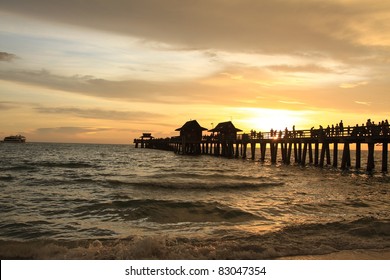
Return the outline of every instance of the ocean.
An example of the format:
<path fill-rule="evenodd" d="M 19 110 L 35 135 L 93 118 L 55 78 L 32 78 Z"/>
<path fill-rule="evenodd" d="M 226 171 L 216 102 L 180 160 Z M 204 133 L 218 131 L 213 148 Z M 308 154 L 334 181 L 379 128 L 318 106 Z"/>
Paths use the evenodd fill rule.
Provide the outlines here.
<path fill-rule="evenodd" d="M 390 250 L 390 176 L 377 172 L 369 175 L 362 171 L 342 171 L 331 167 L 319 168 L 312 166 L 285 165 L 248 159 L 230 159 L 208 155 L 194 156 L 185 156 L 166 151 L 146 149 L 137 149 L 130 145 L 73 144 L 39 143 L 14 144 L 0 143 L 0 259 L 279 259 L 295 257 L 321 258 L 321 256 L 341 253 L 348 258 L 359 252 L 376 252 L 373 258 L 378 258 Z M 375 158 L 380 160 L 380 154 Z"/>

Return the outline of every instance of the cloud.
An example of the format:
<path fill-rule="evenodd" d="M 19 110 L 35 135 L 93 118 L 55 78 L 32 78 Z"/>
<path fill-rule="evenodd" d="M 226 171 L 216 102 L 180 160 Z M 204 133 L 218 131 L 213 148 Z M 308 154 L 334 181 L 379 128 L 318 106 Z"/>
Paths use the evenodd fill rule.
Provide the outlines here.
<path fill-rule="evenodd" d="M 373 103 L 372 102 L 358 101 L 354 101 L 355 103 L 361 105 L 369 106 Z"/>
<path fill-rule="evenodd" d="M 305 103 L 297 101 L 291 101 L 279 100 L 279 102 L 284 104 L 299 105 L 304 105 Z"/>
<path fill-rule="evenodd" d="M 5 52 L 0 52 L 0 61 L 10 62 L 17 58 L 17 56 L 13 54 Z"/>
<path fill-rule="evenodd" d="M 10 102 L 1 102 L 0 100 L 0 110 L 8 110 L 18 107 L 14 104 L 16 103 Z"/>
<path fill-rule="evenodd" d="M 104 1 L 87 0 L 83 1 L 73 0 L 64 1 L 48 0 L 22 1 L 3 0 L 0 6 L 2 10 L 52 21 L 134 36 L 147 41 L 155 41 L 182 48 L 212 50 L 221 50 L 245 52 L 278 53 L 321 53 L 346 59 L 373 54 L 377 50 L 376 46 L 387 47 L 390 40 L 388 36 L 389 31 L 385 25 L 380 24 L 390 9 L 390 3 L 386 1 L 361 0 L 357 2 L 337 0 L 323 1 L 283 0 L 265 1 L 246 0 L 234 1 L 224 1 L 218 0 L 185 2 L 177 0 L 124 1 L 120 0 Z"/>
<path fill-rule="evenodd" d="M 167 103 L 180 103 L 184 97 L 183 93 L 195 90 L 196 85 L 192 85 L 192 90 L 186 90 L 188 82 L 168 82 L 150 81 L 136 80 L 112 81 L 105 79 L 101 79 L 86 75 L 82 76 L 78 75 L 70 76 L 66 76 L 56 75 L 46 70 L 33 71 L 23 70 L 10 70 L 8 71 L 0 71 L 0 79 L 39 86 L 64 91 L 84 94 L 91 96 L 132 101 L 145 101 Z"/>
<path fill-rule="evenodd" d="M 209 104 L 217 101 L 224 104 L 235 101 L 227 99 L 222 100 L 218 97 L 220 93 L 228 94 L 232 96 L 240 94 L 245 98 L 245 95 L 240 88 L 235 88 L 227 89 L 219 84 L 215 84 L 205 79 L 177 81 L 157 81 L 135 80 L 114 81 L 96 78 L 88 75 L 80 76 L 81 75 L 66 76 L 56 75 L 46 70 L 33 71 L 27 70 L 16 70 L 0 71 L 0 79 L 42 87 L 106 99 L 115 99 L 124 101 L 141 102 L 147 102 L 167 104 L 184 104 L 205 103 Z M 226 76 L 223 80 L 227 80 Z"/>
<path fill-rule="evenodd" d="M 45 114 L 58 114 L 71 115 L 83 118 L 93 119 L 116 120 L 146 120 L 152 118 L 159 118 L 165 116 L 162 114 L 152 113 L 148 112 L 138 111 L 133 111 L 131 112 L 127 111 L 107 110 L 95 108 L 93 109 L 86 109 L 70 107 L 36 107 L 35 110 L 40 113 Z"/>
<path fill-rule="evenodd" d="M 340 87 L 346 89 L 355 88 L 359 86 L 363 86 L 368 84 L 368 82 L 366 81 L 360 81 L 360 82 L 344 83 L 340 85 Z"/>
<path fill-rule="evenodd" d="M 267 68 L 273 71 L 284 72 L 298 72 L 317 73 L 333 73 L 336 71 L 329 68 L 318 65 L 313 64 L 309 64 L 307 65 L 276 65 L 268 66 Z"/>
<path fill-rule="evenodd" d="M 49 128 L 37 128 L 34 132 L 34 133 L 41 134 L 53 134 L 51 133 L 60 134 L 65 134 L 70 135 L 75 134 L 90 133 L 103 132 L 113 130 L 110 128 L 105 128 L 85 127 L 51 127 Z"/>

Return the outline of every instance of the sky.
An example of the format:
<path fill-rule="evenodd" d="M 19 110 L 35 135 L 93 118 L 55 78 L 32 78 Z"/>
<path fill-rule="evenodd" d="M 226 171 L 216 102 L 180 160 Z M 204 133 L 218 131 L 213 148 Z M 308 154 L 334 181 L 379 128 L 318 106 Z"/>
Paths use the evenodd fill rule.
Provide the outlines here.
<path fill-rule="evenodd" d="M 144 132 L 150 132 L 156 137 L 174 136 L 179 133 L 174 130 L 190 120 L 197 120 L 201 126 L 211 129 L 221 122 L 230 121 L 245 132 L 289 128 L 304 129 L 335 124 L 343 120 L 345 126 L 365 123 L 368 118 L 376 122 L 390 118 L 390 1 L 376 0 L 196 0 L 192 1 L 172 0 L 66 0 L 36 0 L 32 1 L 2 0 L 0 4 L 0 139 L 9 135 L 24 134 L 30 142 L 130 143 Z"/>

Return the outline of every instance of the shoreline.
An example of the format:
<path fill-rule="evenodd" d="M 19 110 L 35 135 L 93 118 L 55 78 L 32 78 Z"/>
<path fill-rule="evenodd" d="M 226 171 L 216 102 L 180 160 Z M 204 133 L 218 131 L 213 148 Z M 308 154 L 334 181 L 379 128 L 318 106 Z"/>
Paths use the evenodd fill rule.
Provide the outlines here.
<path fill-rule="evenodd" d="M 346 250 L 342 250 L 342 251 L 319 255 L 305 255 L 293 256 L 277 258 L 277 260 L 390 260 L 390 248 L 383 249 L 366 249 Z"/>
<path fill-rule="evenodd" d="M 0 240 L 0 259 L 7 260 L 138 260 L 152 259 L 157 260 L 233 260 L 273 260 L 277 261 L 286 260 L 390 260 L 390 248 L 374 249 L 351 249 L 329 252 L 324 251 L 315 255 L 311 253 L 299 255 L 292 255 L 288 256 L 288 252 L 285 252 L 286 256 L 282 253 L 270 248 L 266 250 L 257 250 L 253 251 L 253 245 L 249 248 L 238 248 L 234 246 L 225 246 L 224 242 L 209 242 L 200 244 L 193 240 L 188 239 L 180 240 L 170 240 L 155 238 L 129 238 L 125 239 L 101 240 L 84 240 L 64 242 L 56 240 L 34 240 L 22 242 L 18 241 L 8 241 Z"/>

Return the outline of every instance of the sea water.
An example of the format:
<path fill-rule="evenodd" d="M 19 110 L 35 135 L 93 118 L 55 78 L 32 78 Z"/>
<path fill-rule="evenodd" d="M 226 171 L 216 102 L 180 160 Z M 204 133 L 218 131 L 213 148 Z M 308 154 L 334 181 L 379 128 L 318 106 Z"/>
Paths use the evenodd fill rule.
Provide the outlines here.
<path fill-rule="evenodd" d="M 1 143 L 0 148 L 0 258 L 56 259 L 270 259 L 301 255 L 319 255 L 352 250 L 381 250 L 390 248 L 390 177 L 379 172 L 372 174 L 354 171 L 344 172 L 331 167 L 319 168 L 309 165 L 305 166 L 263 163 L 256 159 L 230 159 L 208 155 L 196 156 L 185 156 L 166 151 L 146 149 L 137 149 L 130 145 L 69 144 L 41 143 L 11 144 Z"/>

